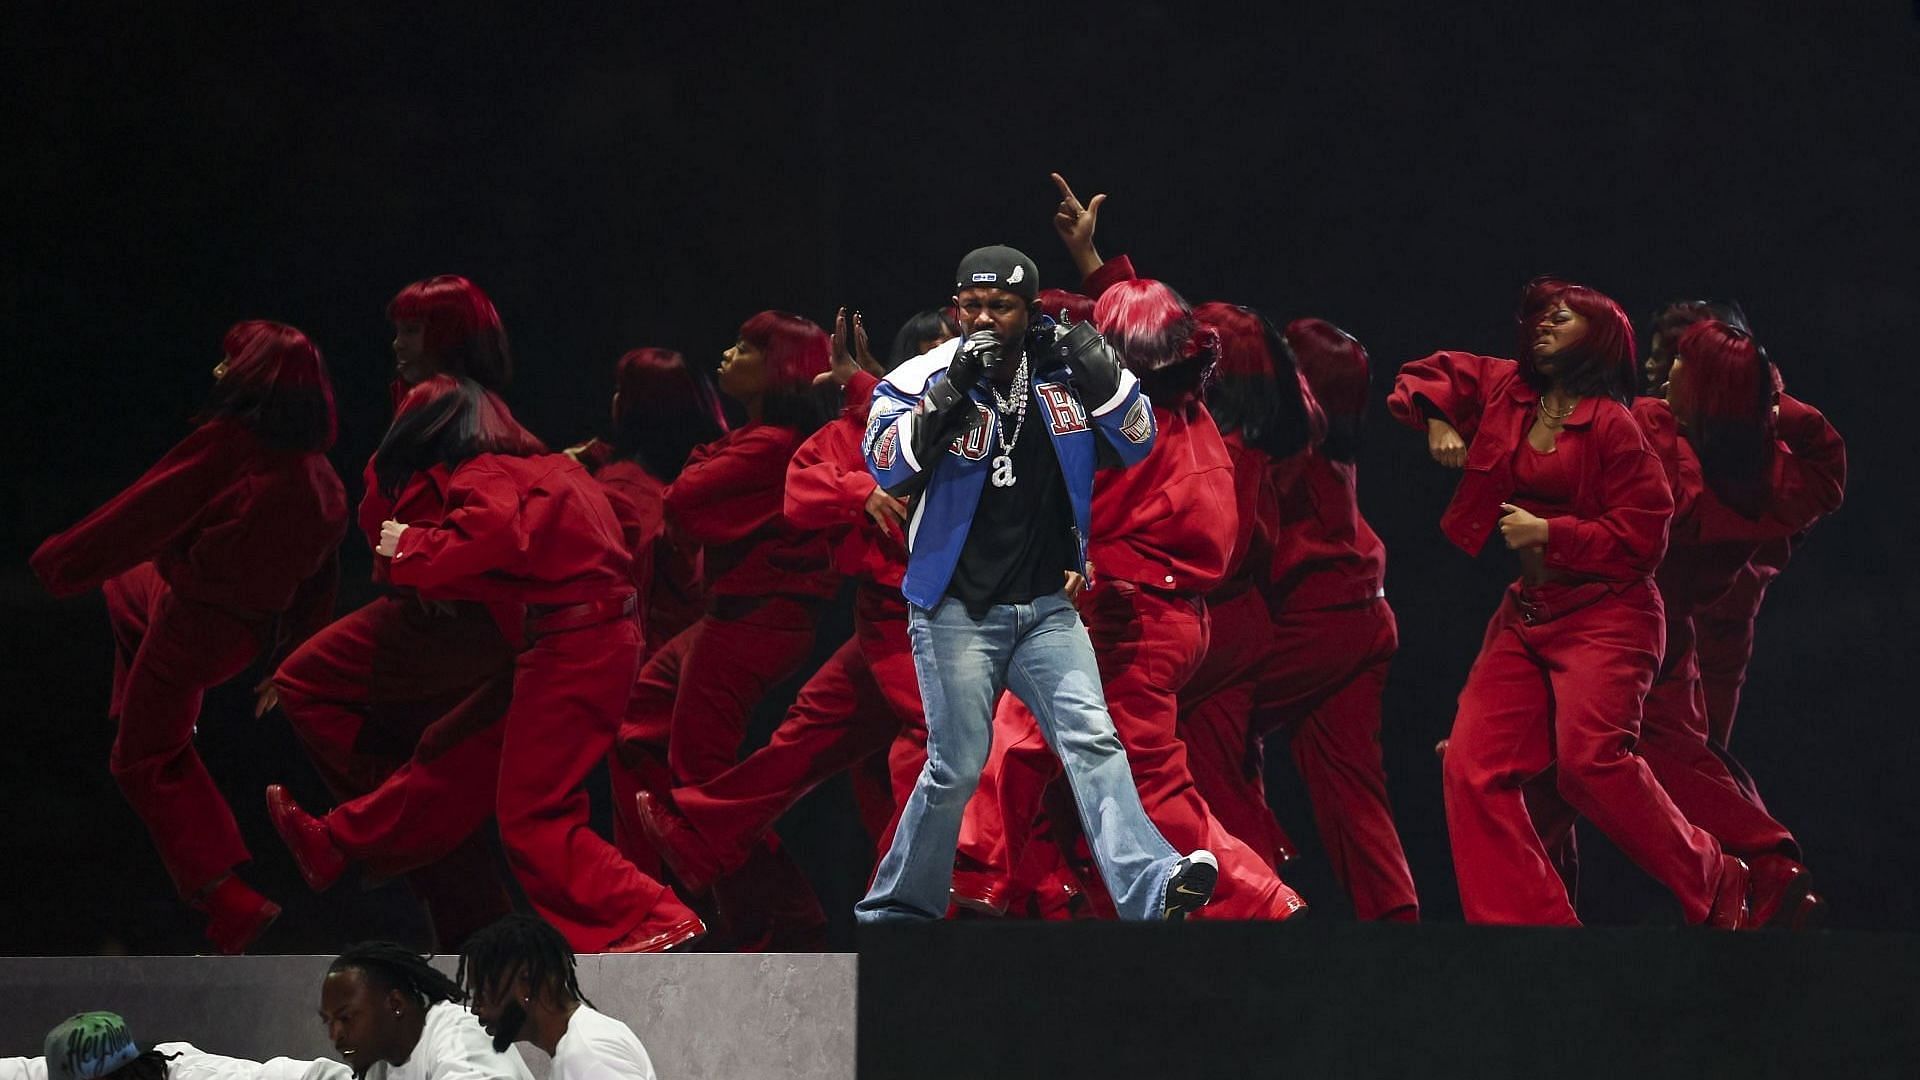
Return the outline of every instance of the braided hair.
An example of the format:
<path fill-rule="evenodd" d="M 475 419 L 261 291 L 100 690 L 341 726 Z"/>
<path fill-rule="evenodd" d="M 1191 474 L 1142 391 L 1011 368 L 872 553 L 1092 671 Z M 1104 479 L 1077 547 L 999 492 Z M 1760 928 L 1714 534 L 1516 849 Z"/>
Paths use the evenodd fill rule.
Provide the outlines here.
<path fill-rule="evenodd" d="M 522 971 L 535 992 L 543 992 L 550 985 L 558 986 L 575 999 L 592 1008 L 592 1003 L 581 991 L 577 979 L 574 953 L 565 938 L 544 920 L 519 913 L 509 915 L 470 936 L 463 948 L 456 978 L 461 988 L 470 994 L 493 989 Z"/>
<path fill-rule="evenodd" d="M 351 946 L 337 957 L 329 967 L 329 974 L 351 968 L 358 969 L 392 989 L 400 990 L 416 1000 L 423 1009 L 442 1002 L 465 1003 L 466 995 L 459 983 L 430 965 L 428 959 L 399 944 L 385 941 L 368 941 Z"/>
<path fill-rule="evenodd" d="M 181 1055 L 164 1053 L 156 1049 L 150 1049 L 141 1053 L 135 1058 L 106 1076 L 101 1080 L 168 1080 L 170 1061 Z"/>

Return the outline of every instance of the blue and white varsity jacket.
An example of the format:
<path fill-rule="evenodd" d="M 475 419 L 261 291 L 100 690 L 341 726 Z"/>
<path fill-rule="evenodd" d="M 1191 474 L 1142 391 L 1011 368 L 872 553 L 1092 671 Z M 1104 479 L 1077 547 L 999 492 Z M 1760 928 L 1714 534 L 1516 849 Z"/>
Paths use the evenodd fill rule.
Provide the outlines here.
<path fill-rule="evenodd" d="M 907 531 L 909 559 L 901 591 L 909 602 L 929 611 L 943 600 L 991 469 L 989 460 L 997 451 L 997 414 L 984 383 L 970 393 L 980 422 L 951 441 L 935 462 L 914 459 L 915 407 L 929 387 L 942 380 L 963 339 L 954 339 L 896 368 L 874 390 L 863 447 L 868 468 L 884 491 L 897 492 L 925 475 L 925 487 L 914 500 Z M 1112 398 L 1088 409 L 1080 399 L 1064 357 L 1036 341 L 1040 334 L 1029 336 L 1029 357 L 1040 368 L 1031 378 L 1029 422 L 1044 421 L 1059 462 L 1072 507 L 1080 564 L 1085 565 L 1094 474 L 1102 459 L 1102 443 L 1123 468 L 1140 462 L 1150 452 L 1157 433 L 1152 409 L 1135 376 L 1122 367 L 1119 388 Z"/>

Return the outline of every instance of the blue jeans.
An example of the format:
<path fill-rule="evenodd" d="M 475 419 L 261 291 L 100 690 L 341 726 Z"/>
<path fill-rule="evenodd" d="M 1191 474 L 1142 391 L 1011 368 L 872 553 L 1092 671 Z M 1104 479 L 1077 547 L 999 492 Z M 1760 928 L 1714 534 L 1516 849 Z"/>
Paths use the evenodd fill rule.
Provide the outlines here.
<path fill-rule="evenodd" d="M 1002 690 L 1009 690 L 1032 711 L 1050 748 L 1061 758 L 1092 853 L 1122 919 L 1144 920 L 1161 918 L 1166 881 L 1179 856 L 1146 816 L 1123 749 L 1106 706 L 1096 662 L 1084 623 L 1063 593 L 1020 604 L 998 604 L 976 621 L 958 600 L 948 599 L 930 611 L 912 605 L 908 629 L 928 726 L 927 760 L 868 893 L 854 909 L 860 923 L 941 919 L 948 910 L 954 860 L 964 813 L 989 754 L 995 705 Z"/>

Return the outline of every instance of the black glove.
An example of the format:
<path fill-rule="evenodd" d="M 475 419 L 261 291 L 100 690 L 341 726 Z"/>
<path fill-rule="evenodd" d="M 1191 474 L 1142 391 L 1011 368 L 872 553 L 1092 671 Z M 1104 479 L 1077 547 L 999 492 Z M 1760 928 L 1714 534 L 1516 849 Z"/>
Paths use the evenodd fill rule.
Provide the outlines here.
<path fill-rule="evenodd" d="M 1118 392 L 1121 381 L 1121 364 L 1112 347 L 1088 321 L 1070 326 L 1059 338 L 1058 347 L 1067 362 L 1080 389 L 1083 403 L 1090 408 L 1106 403 Z"/>
<path fill-rule="evenodd" d="M 968 393 L 980 382 L 986 367 L 999 359 L 1003 344 L 990 329 L 975 333 L 961 343 L 948 367 L 945 379 L 930 386 L 915 408 L 913 453 L 919 461 L 931 463 L 952 439 L 972 429 L 981 419 Z"/>
<path fill-rule="evenodd" d="M 918 410 L 924 415 L 928 413 L 946 413 L 962 401 L 967 400 L 970 392 L 979 382 L 986 368 L 998 361 L 1003 345 L 992 330 L 980 330 L 962 341 L 948 367 L 945 380 L 931 387 L 923 398 Z"/>

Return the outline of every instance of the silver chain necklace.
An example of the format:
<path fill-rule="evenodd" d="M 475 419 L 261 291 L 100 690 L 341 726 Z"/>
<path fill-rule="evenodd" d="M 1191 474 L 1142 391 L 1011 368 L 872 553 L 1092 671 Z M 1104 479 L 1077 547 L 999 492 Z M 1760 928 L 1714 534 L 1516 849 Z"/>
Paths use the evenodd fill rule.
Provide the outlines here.
<path fill-rule="evenodd" d="M 1010 390 L 1010 397 L 1003 397 L 997 387 L 988 379 L 987 385 L 999 415 L 998 436 L 1002 452 L 993 459 L 991 480 L 994 486 L 1006 489 L 1016 483 L 1011 454 L 1023 428 L 1028 409 L 1028 392 L 1029 372 L 1028 359 L 1024 354 L 1018 364 Z M 1012 436 L 1008 435 L 1008 415 L 1012 412 Z"/>

